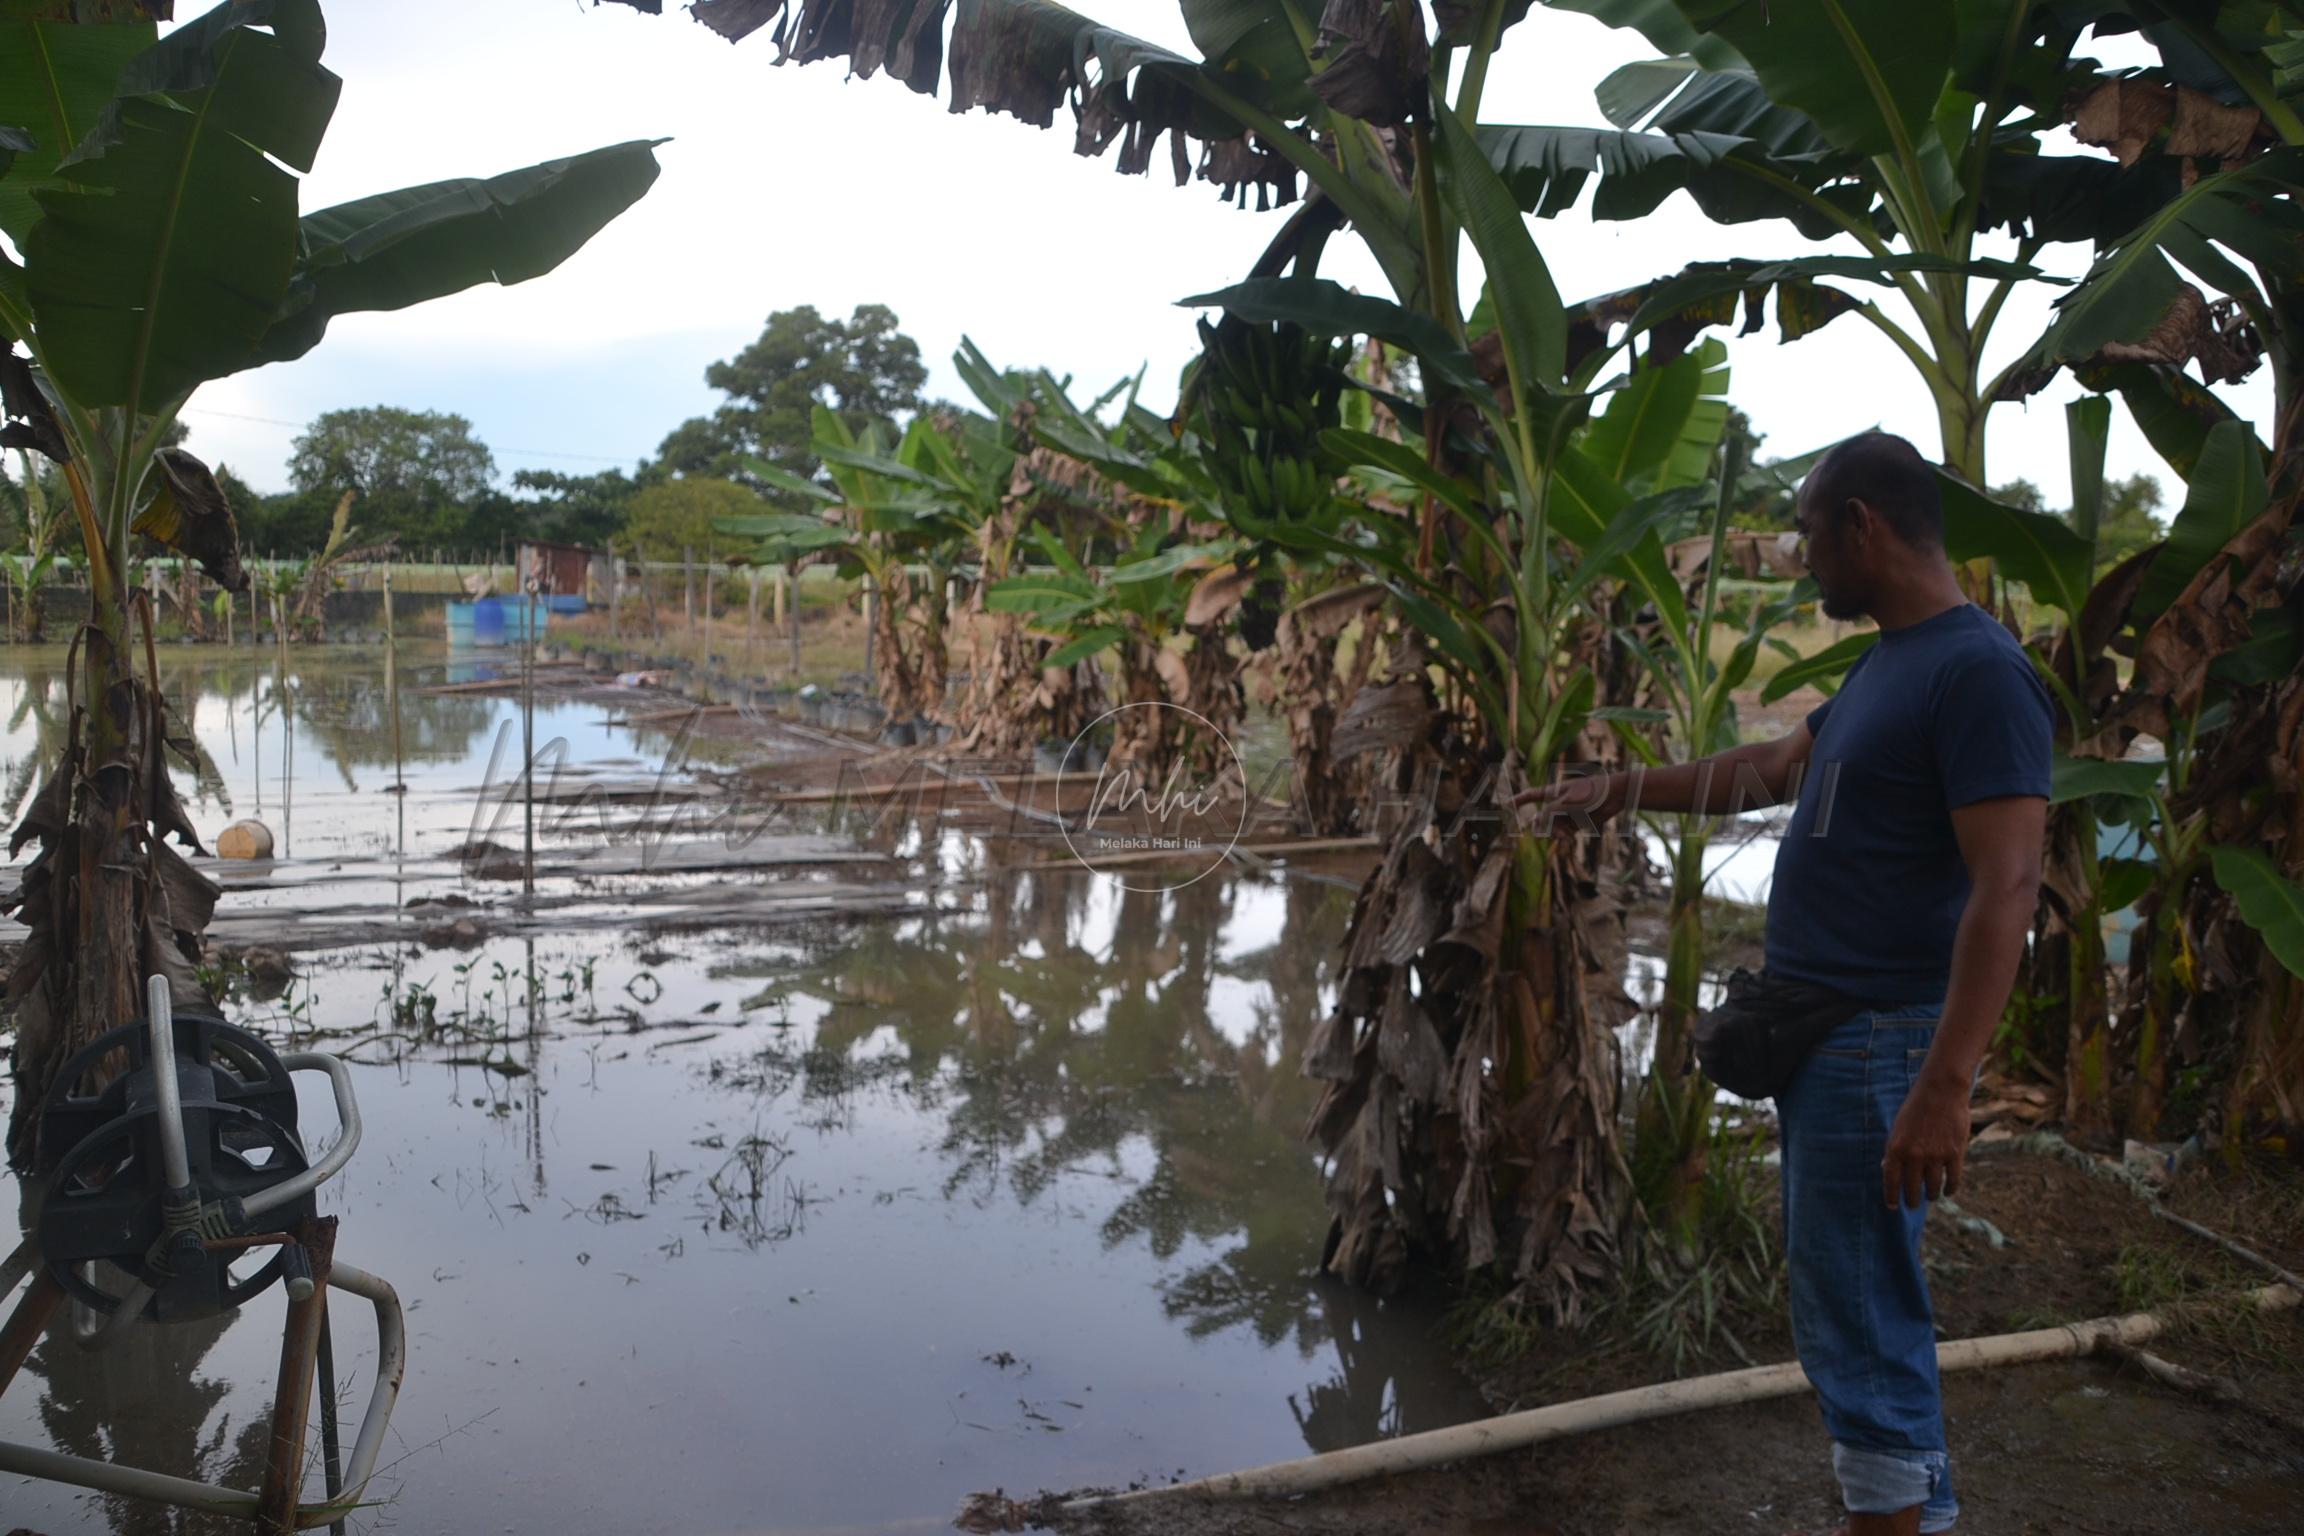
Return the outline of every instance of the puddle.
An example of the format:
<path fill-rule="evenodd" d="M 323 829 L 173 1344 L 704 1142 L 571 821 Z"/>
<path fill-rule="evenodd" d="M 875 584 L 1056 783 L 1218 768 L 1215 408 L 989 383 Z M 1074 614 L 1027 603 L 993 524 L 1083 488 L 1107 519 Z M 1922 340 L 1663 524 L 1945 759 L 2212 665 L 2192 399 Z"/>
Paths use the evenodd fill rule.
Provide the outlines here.
<path fill-rule="evenodd" d="M 1299 1136 L 1313 1094 L 1294 1061 L 1326 1002 L 1351 892 L 1328 884 L 1207 878 L 1175 893 L 1125 892 L 1084 872 L 985 873 L 983 858 L 942 835 L 914 851 L 973 873 L 933 907 L 858 922 L 837 909 L 788 925 L 641 933 L 629 923 L 486 940 L 466 953 L 378 943 L 299 956 L 306 982 L 275 1003 L 235 1002 L 232 1015 L 278 1039 L 313 1037 L 354 1059 L 367 1139 L 322 1206 L 343 1218 L 340 1254 L 394 1282 L 408 1309 L 410 1371 L 373 1495 L 390 1499 L 354 1529 L 574 1531 L 680 1528 L 771 1531 L 947 1518 L 964 1493 L 1191 1477 L 1457 1422 L 1485 1411 L 1432 1339 L 1433 1317 L 1313 1277 L 1325 1220 L 1313 1154 Z M 195 812 L 204 833 L 263 804 L 298 871 L 400 854 L 435 856 L 464 838 L 496 734 L 517 714 L 504 697 L 410 694 L 403 702 L 412 794 L 392 797 L 380 689 L 364 658 L 306 654 L 284 690 L 252 657 L 194 659 L 170 670 L 207 757 Z M 276 1291 L 234 1321 L 141 1330 L 109 1357 L 44 1340 L 0 1408 L 0 1436 L 246 1486 L 255 1484 L 280 1332 Z M 79 1491 L 6 1478 L 0 1511 L 48 1534 L 201 1528 Z M 581 769 L 647 780 L 664 739 L 635 744 L 599 702 L 539 706 L 537 738 L 565 737 Z M 0 678 L 10 792 L 61 689 L 36 659 Z M 338 1310 L 337 1358 L 357 1402 L 374 1356 L 370 1324 L 349 1305 Z M 334 1126 L 324 1086 L 305 1087 L 307 1139 Z M 294 910 L 293 883 L 265 898 Z"/>

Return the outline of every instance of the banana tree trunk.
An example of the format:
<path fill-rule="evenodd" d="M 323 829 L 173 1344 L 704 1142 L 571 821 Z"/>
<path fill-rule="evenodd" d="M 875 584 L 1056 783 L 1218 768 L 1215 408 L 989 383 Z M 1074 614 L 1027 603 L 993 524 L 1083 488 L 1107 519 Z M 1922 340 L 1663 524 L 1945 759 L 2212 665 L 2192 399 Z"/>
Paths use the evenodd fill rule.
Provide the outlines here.
<path fill-rule="evenodd" d="M 1161 710 L 1119 708 L 1113 720 L 1114 737 L 1108 756 L 1114 765 L 1129 765 L 1156 781 L 1169 767 L 1170 736 Z M 1153 642 L 1133 637 L 1121 641 L 1112 654 L 1117 656 L 1119 706 L 1167 701 L 1167 692 L 1160 674 L 1161 649 Z"/>
<path fill-rule="evenodd" d="M 1237 729 L 1247 710 L 1241 664 L 1229 653 L 1224 626 L 1206 625 L 1191 629 L 1191 645 L 1182 657 L 1183 698 L 1173 700 L 1202 718 L 1212 730 L 1186 718 L 1171 718 L 1168 723 L 1174 737 L 1171 752 L 1183 761 L 1197 785 L 1244 797 L 1248 792 L 1236 746 Z M 1157 711 L 1172 717 L 1175 711 Z"/>
<path fill-rule="evenodd" d="M 1371 672 L 1380 644 L 1378 625 L 1383 589 L 1372 586 L 1326 592 L 1283 613 L 1276 628 L 1275 662 L 1278 699 L 1288 727 L 1294 778 L 1292 807 L 1307 834 L 1321 837 L 1342 836 L 1374 825 L 1375 808 L 1370 802 L 1372 777 L 1364 757 L 1337 752 L 1337 728 Z M 1337 667 L 1338 637 L 1355 620 L 1361 625 L 1349 672 Z"/>
<path fill-rule="evenodd" d="M 2179 992 L 2179 968 L 2186 954 L 2184 895 L 2188 871 L 2181 867 L 2168 873 L 2158 905 L 2147 922 L 2149 939 L 2133 1034 L 2132 1085 L 2125 1128 L 2127 1136 L 2148 1141 L 2156 1137 L 2166 1101 L 2168 1059 Z"/>
<path fill-rule="evenodd" d="M 1518 836 L 1508 802 L 1518 777 L 1463 758 L 1442 763 L 1451 743 L 1435 723 L 1399 754 L 1403 778 L 1392 787 L 1446 813 L 1408 817 L 1359 895 L 1349 928 L 1338 1005 L 1307 1041 L 1304 1070 L 1326 1083 L 1310 1131 L 1330 1160 L 1327 1271 L 1383 1292 L 1400 1284 L 1415 1253 L 1441 1256 L 1464 1270 L 1501 1265 L 1515 1307 L 1570 1323 L 1592 1292 L 1615 1275 L 1629 1191 L 1617 1118 L 1619 1069 L 1613 1036 L 1587 1005 L 1596 960 L 1571 893 L 1591 877 L 1575 844 Z"/>
<path fill-rule="evenodd" d="M 1978 398 L 1972 381 L 1967 391 L 1943 393 L 1938 400 L 1940 438 L 1945 466 L 1982 491 L 1990 489 L 1986 477 L 1986 422 L 1992 402 Z M 1980 557 L 1958 565 L 1956 574 L 1968 599 L 1990 611 L 1994 611 L 1993 568 L 1990 558 Z"/>
<path fill-rule="evenodd" d="M 1702 901 L 1704 855 L 1708 844 L 1703 817 L 1684 816 L 1680 824 L 1668 910 L 1666 971 L 1657 1016 L 1654 1058 L 1645 1080 L 1634 1140 L 1634 1175 L 1646 1210 L 1659 1229 L 1680 1245 L 1692 1239 L 1698 1222 L 1715 1089 L 1695 1068 L 1691 1030 L 1698 1012 L 1705 950 Z"/>
<path fill-rule="evenodd" d="M 2085 1144 L 2106 1145 L 2113 1134 L 2114 1114 L 2107 964 L 2097 851 L 2098 821 L 2084 801 L 2057 806 L 2050 813 L 2043 877 L 2042 917 L 2035 948 L 2034 996 L 2061 999 L 2065 1077 L 2064 1117 L 2068 1132 Z"/>
<path fill-rule="evenodd" d="M 913 648 L 907 647 L 900 620 L 914 602 L 913 579 L 902 563 L 892 562 L 875 579 L 875 599 L 871 604 L 872 669 L 879 698 L 890 722 L 909 720 L 920 713 L 928 700 L 922 685 L 919 659 Z"/>
<path fill-rule="evenodd" d="M 950 669 L 949 648 L 949 574 L 932 564 L 928 570 L 919 600 L 921 631 L 918 650 L 918 673 L 923 712 L 932 718 L 943 719 L 947 712 Z"/>
<path fill-rule="evenodd" d="M 1028 761 L 1038 743 L 1048 740 L 1069 743 L 1095 716 L 1098 696 L 1091 667 L 1049 668 L 1042 664 L 1051 644 L 1027 633 L 1022 615 L 996 612 L 973 635 L 968 681 L 960 713 L 966 731 L 957 737 L 954 749 L 958 754 L 1001 761 Z"/>
<path fill-rule="evenodd" d="M 163 761 L 165 721 L 154 685 L 138 677 L 127 641 L 127 604 L 114 592 L 98 592 L 92 622 L 80 633 L 64 755 L 10 841 L 12 852 L 30 840 L 38 845 L 17 893 L 15 911 L 29 932 L 7 983 L 17 998 L 16 1100 L 7 1140 L 10 1160 L 21 1169 L 37 1160 L 39 1112 L 64 1062 L 99 1035 L 140 1016 L 141 977 L 164 973 L 182 1003 L 206 1001 L 196 973 L 201 938 L 221 891 L 163 840 L 169 833 L 197 851 L 198 841 L 167 777 Z"/>
<path fill-rule="evenodd" d="M 2242 1047 L 2238 1069 L 2233 1074 L 2225 1104 L 2226 1150 L 2235 1159 L 2257 1130 L 2285 1131 L 2292 1147 L 2304 1133 L 2304 984 L 2264 942 L 2249 935 L 2242 994 L 2237 1000 Z M 2279 776 L 2294 785 L 2304 773 L 2304 677 L 2291 676 L 2254 702 L 2250 712 L 2266 723 L 2269 750 L 2245 766 L 2259 774 L 2266 763 L 2279 765 Z M 2304 796 L 2289 794 L 2285 800 L 2285 816 L 2275 815 L 2265 830 L 2280 841 L 2284 876 L 2304 880 Z M 2212 881 L 2201 881 L 2193 888 L 2197 929 L 2231 931 L 2230 900 Z M 2224 911 L 2224 923 L 2215 926 L 2211 912 L 2198 910 L 2210 902 Z M 2223 737 L 2219 737 L 2219 750 L 2238 750 Z M 2240 720 L 2237 735 L 2246 737 L 2248 721 Z"/>

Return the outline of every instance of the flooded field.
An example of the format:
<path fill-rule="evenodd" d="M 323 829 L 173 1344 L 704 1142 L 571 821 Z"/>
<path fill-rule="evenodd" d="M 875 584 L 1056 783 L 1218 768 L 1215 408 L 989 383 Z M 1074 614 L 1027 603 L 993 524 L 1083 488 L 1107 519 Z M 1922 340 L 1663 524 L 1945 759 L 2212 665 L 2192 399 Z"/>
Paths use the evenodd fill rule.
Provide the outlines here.
<path fill-rule="evenodd" d="M 1430 1311 L 1380 1304 L 1314 1276 L 1324 1220 L 1296 1048 L 1322 1010 L 1351 889 L 1334 881 L 1210 877 L 1171 894 L 1128 890 L 947 832 L 872 846 L 785 826 L 724 868 L 633 863 L 615 839 L 684 802 L 703 759 L 761 755 L 757 745 L 702 747 L 605 723 L 627 712 L 591 692 L 538 703 L 536 742 L 565 742 L 564 782 L 615 786 L 586 816 L 544 821 L 534 910 L 519 916 L 518 882 L 445 856 L 475 838 L 520 847 L 520 808 L 483 801 L 519 776 L 519 708 L 503 694 L 414 692 L 476 678 L 438 653 L 403 674 L 404 797 L 398 793 L 373 659 L 298 653 L 285 680 L 256 657 L 185 653 L 162 669 L 208 760 L 186 791 L 203 834 L 259 813 L 283 842 L 277 865 L 227 868 L 219 941 L 295 950 L 287 990 L 235 973 L 229 1015 L 277 1040 L 339 1051 L 355 1062 L 367 1136 L 321 1203 L 343 1220 L 340 1255 L 393 1281 L 408 1308 L 411 1368 L 363 1528 L 422 1531 L 679 1529 L 751 1531 L 941 1527 L 967 1492 L 1172 1480 L 1453 1422 L 1483 1411 L 1436 1341 Z M 275 1289 L 234 1320 L 140 1331 L 110 1357 L 45 1339 L 0 1409 L 0 1437 L 247 1486 L 260 1468 L 282 1306 Z M 0 1518 L 48 1534 L 199 1529 L 119 1501 L 12 1478 L 0 1483 Z M 63 719 L 61 663 L 16 653 L 0 683 L 10 795 Z M 342 1392 L 364 1399 L 373 1329 L 351 1306 L 336 1323 Z M 324 1086 L 305 1092 L 307 1138 L 334 1134 Z M 738 838 L 677 835 L 632 847 L 727 847 Z"/>

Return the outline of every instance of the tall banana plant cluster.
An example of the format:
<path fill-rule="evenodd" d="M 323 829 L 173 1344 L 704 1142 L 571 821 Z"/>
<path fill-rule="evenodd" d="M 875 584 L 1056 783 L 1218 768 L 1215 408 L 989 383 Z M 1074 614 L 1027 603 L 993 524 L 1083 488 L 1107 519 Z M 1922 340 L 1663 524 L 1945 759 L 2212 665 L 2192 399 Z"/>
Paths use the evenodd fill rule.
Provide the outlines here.
<path fill-rule="evenodd" d="M 1927 386 L 1939 429 L 1949 538 L 1973 592 L 2029 637 L 2065 712 L 2053 856 L 2034 952 L 2029 1050 L 2064 1076 L 2077 1129 L 2151 1131 L 2188 1083 L 2217 1082 L 2227 1143 L 2304 1113 L 2303 694 L 2298 693 L 2294 316 L 2304 7 L 2155 0 L 1559 0 L 1538 10 L 1516 0 L 1383 0 L 1199 0 L 1182 8 L 1191 56 L 1028 0 L 864 13 L 833 0 L 700 0 L 695 17 L 733 40 L 770 27 L 788 59 L 846 58 L 853 69 L 1045 126 L 1069 106 L 1078 150 L 1288 209 L 1261 259 L 1236 285 L 1188 302 L 1217 313 L 1169 434 L 1238 544 L 1196 590 L 1233 590 L 1243 648 L 1267 621 L 1348 609 L 1362 677 L 1313 738 L 1358 763 L 1370 800 L 1404 808 L 1352 919 L 1337 1009 L 1305 1051 L 1326 1090 L 1313 1127 L 1331 1167 L 1330 1269 L 1381 1286 L 1423 1253 L 1502 1272 L 1514 1303 L 1569 1317 L 1630 1258 L 1643 1211 L 1674 1237 L 1711 1103 L 1682 1048 L 1702 963 L 1702 824 L 1677 826 L 1665 1048 L 1625 1114 L 1597 930 L 1611 916 L 1598 841 L 1520 836 L 1507 805 L 1516 788 L 1584 759 L 1702 755 L 1735 731 L 1732 701 L 1794 593 L 1752 603 L 1717 658 L 1723 560 L 1750 470 L 1722 445 L 1726 373 L 1704 330 L 1774 321 L 1787 342 L 1853 313 Z M 1563 302 L 1530 230 L 1585 197 L 1596 218 L 1641 219 L 1679 192 L 1720 223 L 1789 225 L 1790 252 L 1696 265 L 1578 303 Z M 1658 53 L 1599 84 L 1600 128 L 1513 122 L 1490 98 L 1494 55 L 1524 31 L 1592 24 L 1636 29 Z M 1989 415 L 2068 371 L 2089 394 L 2073 412 L 2074 518 L 2000 507 L 1982 493 Z M 2111 396 L 2190 485 L 2170 539 L 2090 584 Z M 2270 432 L 2236 420 L 2211 389 L 2270 367 L 2278 409 Z M 1320 275 L 1337 238 L 1363 246 L 1389 292 L 1354 293 Z M 2143 916 L 2124 987 L 2104 966 L 2104 918 L 2136 902 Z M 2058 293 L 2043 333 L 2010 338 L 2011 298 L 2033 283 Z M 1862 643 L 1849 642 L 1782 674 L 1827 686 Z M 1152 433 L 1097 466 L 1133 488 Z M 1413 372 L 1354 366 L 1344 340 L 1413 361 Z M 1703 539 L 1702 580 L 1685 586 L 1667 550 Z M 1202 535 L 1180 528 L 1129 562 L 1154 562 Z"/>
<path fill-rule="evenodd" d="M 646 191 L 657 173 L 651 144 L 632 142 L 490 178 L 410 187 L 299 215 L 299 175 L 313 165 L 342 84 L 321 62 L 325 25 L 314 0 L 235 0 L 158 37 L 166 0 L 137 5 L 7 0 L 0 15 L 0 446 L 33 452 L 58 469 L 70 503 L 49 513 L 89 577 L 91 616 L 72 636 L 71 704 L 62 746 L 10 843 L 37 845 L 14 902 L 29 933 L 7 985 L 16 1009 L 18 1090 L 9 1153 L 21 1162 L 56 1067 L 89 1039 L 136 1015 L 142 975 L 167 973 L 187 1003 L 201 995 L 194 973 L 218 888 L 164 841 L 199 844 L 170 780 L 167 755 L 194 760 L 164 701 L 152 655 L 153 615 L 139 567 L 152 547 L 195 561 L 226 590 L 247 590 L 232 511 L 206 465 L 163 439 L 201 383 L 310 351 L 339 313 L 395 309 L 487 281 L 518 282 L 550 271 Z"/>

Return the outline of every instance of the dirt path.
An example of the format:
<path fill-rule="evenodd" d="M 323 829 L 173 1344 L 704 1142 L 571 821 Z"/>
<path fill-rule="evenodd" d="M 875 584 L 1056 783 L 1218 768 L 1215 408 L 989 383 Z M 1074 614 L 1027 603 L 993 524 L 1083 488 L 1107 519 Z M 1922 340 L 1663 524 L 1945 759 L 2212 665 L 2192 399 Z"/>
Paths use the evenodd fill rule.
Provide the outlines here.
<path fill-rule="evenodd" d="M 2229 1407 L 2161 1387 L 2110 1360 L 2063 1361 L 1949 1377 L 1945 1397 L 1963 1505 L 1962 1536 L 2286 1536 L 2304 1524 L 2304 1312 L 2258 1318 L 2201 1299 L 2262 1283 L 2263 1277 L 2159 1222 L 2125 1191 L 2057 1162 L 2015 1154 L 1979 1158 L 1962 1209 L 1998 1229 L 2006 1244 L 1939 1218 L 1931 1227 L 1930 1270 L 1946 1337 L 1994 1333 L 2137 1309 L 2178 1307 L 2188 1318 L 2153 1347 L 2163 1357 L 2234 1381 L 2242 1399 Z M 1062 1529 L 1128 1536 L 1267 1536 L 1276 1532 L 1371 1536 L 1458 1532 L 1473 1536 L 1706 1536 L 1725 1531 L 1764 1535 L 1836 1529 L 1838 1502 L 1813 1401 L 1802 1397 L 1659 1421 L 1283 1504 L 1158 1506 L 1067 1522 Z M 2178 1185 L 2168 1202 L 2294 1266 L 2304 1245 L 2304 1186 L 2293 1177 L 2239 1181 L 2194 1175 Z M 1499 1408 L 1562 1401 L 1660 1378 L 1653 1365 L 1592 1337 L 1572 1337 L 1482 1383 Z M 1781 1324 L 1746 1337 L 1756 1361 L 1788 1358 L 1790 1343 Z"/>

